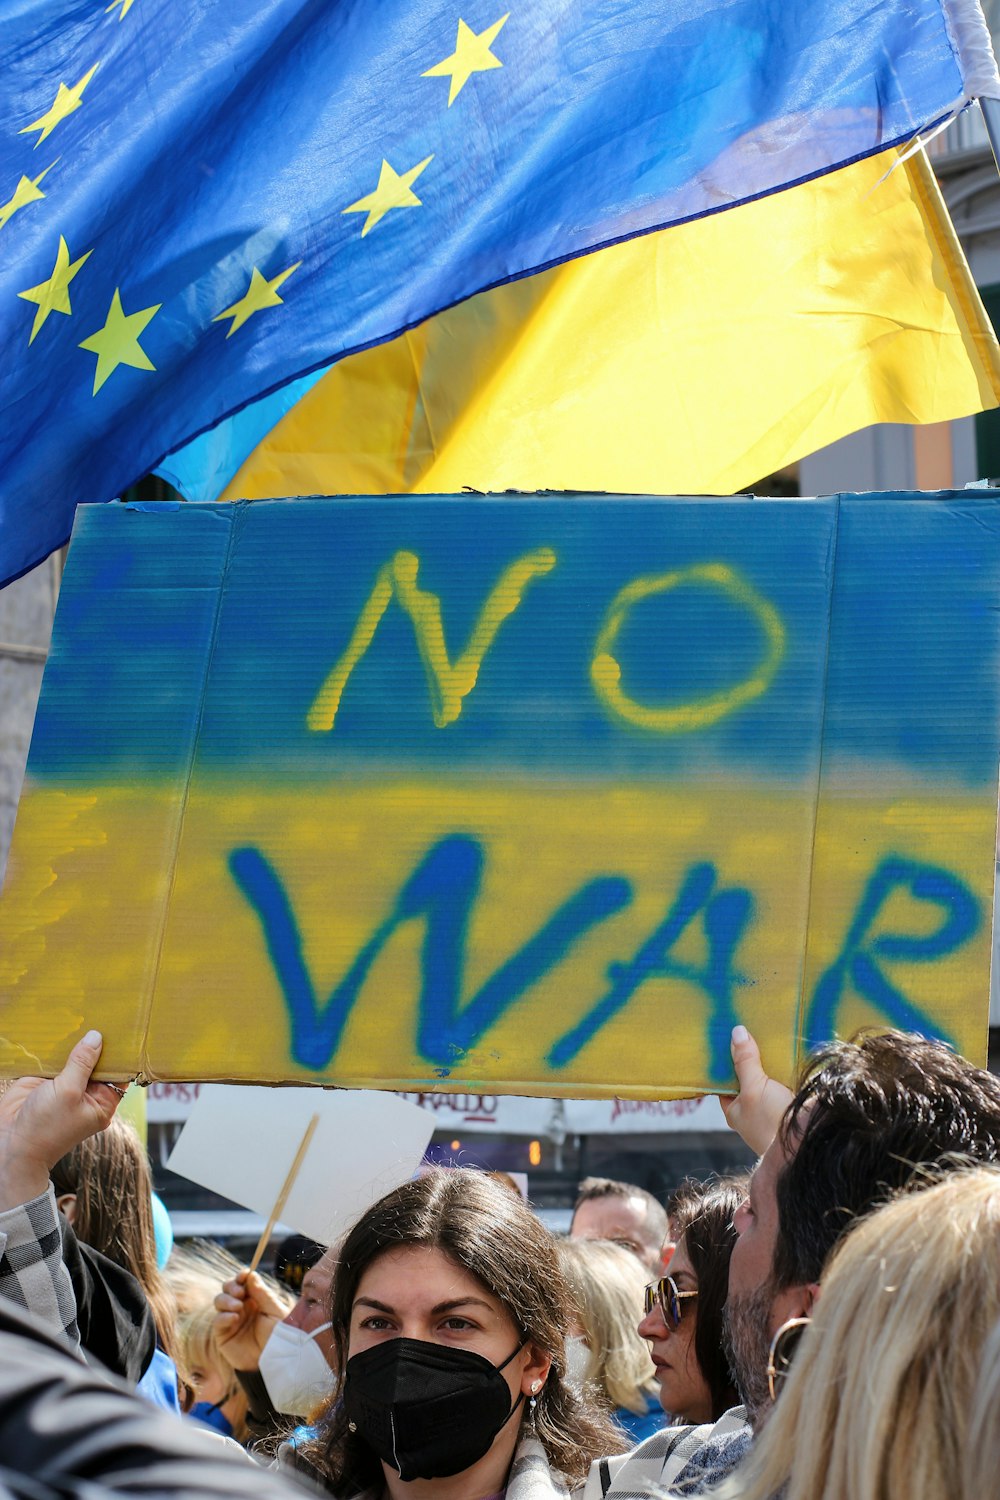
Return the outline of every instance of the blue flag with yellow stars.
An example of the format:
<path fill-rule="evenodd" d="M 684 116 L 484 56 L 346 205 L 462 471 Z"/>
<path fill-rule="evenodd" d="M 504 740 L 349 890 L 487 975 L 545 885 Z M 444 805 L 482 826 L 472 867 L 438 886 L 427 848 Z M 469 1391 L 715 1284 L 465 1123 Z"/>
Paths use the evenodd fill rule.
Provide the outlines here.
<path fill-rule="evenodd" d="M 68 537 L 76 503 L 110 500 L 174 449 L 261 396 L 351 353 L 380 343 L 476 293 L 596 249 L 769 194 L 899 143 L 998 87 L 996 69 L 978 0 L 623 0 L 83 0 L 0 0 L 0 581 L 20 574 Z"/>

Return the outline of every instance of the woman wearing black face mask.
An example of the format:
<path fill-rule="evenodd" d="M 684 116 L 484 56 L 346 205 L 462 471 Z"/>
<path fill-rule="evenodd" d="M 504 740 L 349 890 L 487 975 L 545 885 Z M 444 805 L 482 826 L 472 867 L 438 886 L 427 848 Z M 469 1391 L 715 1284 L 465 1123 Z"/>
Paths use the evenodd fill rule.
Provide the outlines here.
<path fill-rule="evenodd" d="M 476 1171 L 439 1169 L 390 1193 L 361 1217 L 344 1243 L 333 1287 L 331 1317 L 340 1377 L 330 1406 L 316 1423 L 311 1440 L 285 1457 L 317 1478 L 339 1500 L 488 1500 L 545 1500 L 570 1494 L 584 1481 L 591 1459 L 623 1447 L 621 1436 L 599 1412 L 587 1407 L 564 1383 L 564 1341 L 568 1318 L 567 1297 L 551 1237 L 529 1209 L 505 1188 Z"/>

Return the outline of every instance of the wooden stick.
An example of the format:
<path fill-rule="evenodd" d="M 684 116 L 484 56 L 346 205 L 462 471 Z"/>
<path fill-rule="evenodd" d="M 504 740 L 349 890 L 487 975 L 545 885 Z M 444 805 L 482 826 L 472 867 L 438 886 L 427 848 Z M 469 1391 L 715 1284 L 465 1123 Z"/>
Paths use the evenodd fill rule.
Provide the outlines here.
<path fill-rule="evenodd" d="M 314 1113 L 309 1122 L 288 1173 L 273 1208 L 268 1221 L 261 1234 L 249 1266 L 251 1273 L 257 1269 L 274 1228 L 280 1217 L 299 1172 L 313 1136 L 319 1123 L 319 1115 Z"/>

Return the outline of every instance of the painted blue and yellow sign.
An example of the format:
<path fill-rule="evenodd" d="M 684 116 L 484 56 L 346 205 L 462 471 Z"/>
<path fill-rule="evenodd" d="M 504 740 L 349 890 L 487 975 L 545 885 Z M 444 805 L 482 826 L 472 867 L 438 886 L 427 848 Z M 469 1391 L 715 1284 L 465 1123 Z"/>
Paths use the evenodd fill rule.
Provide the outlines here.
<path fill-rule="evenodd" d="M 105 1031 L 107 1068 L 154 1078 L 322 1081 L 353 1085 L 651 1097 L 727 1087 L 731 1026 L 742 1021 L 762 1039 L 771 1069 L 789 1075 L 808 1044 L 863 1024 L 900 1025 L 943 1036 L 980 1061 L 985 1053 L 1000 739 L 1000 497 L 883 495 L 780 501 L 596 497 L 360 499 L 81 509 L 66 572 L 0 915 L 1 1062 L 7 1071 L 55 1067 L 85 1023 Z"/>

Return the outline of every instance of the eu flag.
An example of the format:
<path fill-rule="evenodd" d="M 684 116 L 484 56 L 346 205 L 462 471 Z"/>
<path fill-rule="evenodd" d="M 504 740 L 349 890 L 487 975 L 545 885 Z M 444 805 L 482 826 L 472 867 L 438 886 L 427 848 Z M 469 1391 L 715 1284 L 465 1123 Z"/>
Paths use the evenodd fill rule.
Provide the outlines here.
<path fill-rule="evenodd" d="M 4 356 L 0 373 L 0 580 L 23 572 L 68 536 L 76 503 L 109 499 L 190 438 L 288 381 L 378 343 L 479 292 L 617 242 L 763 196 L 908 139 L 983 93 L 997 94 L 997 73 L 977 0 L 538 0 L 254 0 L 0 0 L 0 315 Z"/>

